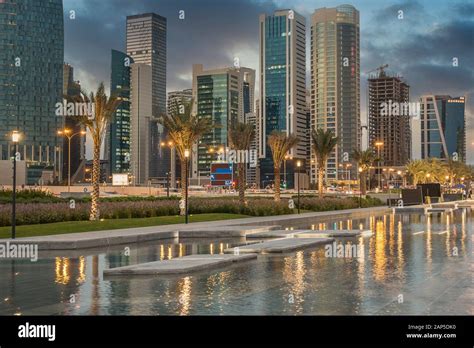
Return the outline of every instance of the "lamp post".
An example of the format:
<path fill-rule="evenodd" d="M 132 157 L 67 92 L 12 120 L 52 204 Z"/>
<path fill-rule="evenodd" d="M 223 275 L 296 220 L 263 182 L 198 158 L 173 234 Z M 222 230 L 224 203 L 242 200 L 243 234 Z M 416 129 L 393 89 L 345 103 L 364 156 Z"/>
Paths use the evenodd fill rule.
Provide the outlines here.
<path fill-rule="evenodd" d="M 296 164 L 297 165 L 298 175 L 298 186 L 297 190 L 298 198 L 298 214 L 300 214 L 300 179 L 301 179 L 300 175 L 301 169 L 300 171 L 301 166 L 301 162 L 299 159 Z"/>
<path fill-rule="evenodd" d="M 360 166 L 358 169 L 359 175 L 359 208 L 361 208 L 361 199 L 362 183 L 362 179 L 361 175 L 363 170 Z"/>
<path fill-rule="evenodd" d="M 378 141 L 374 143 L 377 148 L 378 160 L 378 188 L 381 189 L 381 147 L 385 144 L 381 141 Z"/>
<path fill-rule="evenodd" d="M 17 159 L 18 143 L 20 140 L 20 133 L 16 130 L 12 132 L 11 139 L 14 145 L 13 168 L 13 174 L 12 203 L 12 229 L 11 231 L 12 239 L 15 239 L 16 235 L 16 169 L 17 163 L 16 165 Z"/>
<path fill-rule="evenodd" d="M 292 156 L 286 155 L 285 154 L 284 161 L 284 176 L 285 190 L 287 187 L 287 163 L 286 163 L 288 159 L 292 160 Z"/>
<path fill-rule="evenodd" d="M 185 222 L 187 225 L 189 221 L 188 214 L 188 164 L 190 153 L 190 151 L 186 149 L 184 152 L 185 160 Z"/>
<path fill-rule="evenodd" d="M 80 131 L 75 133 L 71 135 L 71 130 L 69 129 L 65 129 L 58 131 L 58 135 L 64 136 L 67 137 L 68 141 L 68 192 L 70 192 L 71 178 L 71 141 L 74 136 L 79 135 L 84 135 L 87 133 L 84 131 Z"/>

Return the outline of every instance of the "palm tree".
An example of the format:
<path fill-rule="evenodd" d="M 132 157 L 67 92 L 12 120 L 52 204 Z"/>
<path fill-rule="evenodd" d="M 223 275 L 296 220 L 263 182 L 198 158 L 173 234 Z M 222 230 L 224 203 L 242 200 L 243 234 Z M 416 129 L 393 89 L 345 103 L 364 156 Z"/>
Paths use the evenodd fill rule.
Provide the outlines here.
<path fill-rule="evenodd" d="M 425 180 L 426 176 L 428 173 L 428 169 L 426 161 L 422 160 L 412 160 L 406 165 L 406 169 L 408 173 L 412 176 L 413 181 L 413 185 L 416 186 L 419 182 L 423 182 Z"/>
<path fill-rule="evenodd" d="M 367 186 L 366 188 L 367 175 L 371 167 L 376 160 L 376 156 L 372 150 L 373 149 L 362 150 L 356 149 L 353 153 L 352 158 L 357 162 L 359 170 L 360 176 L 360 189 L 362 195 L 366 195 Z"/>
<path fill-rule="evenodd" d="M 284 132 L 274 130 L 268 137 L 268 144 L 271 150 L 273 159 L 274 169 L 274 178 L 275 194 L 274 201 L 280 201 L 280 170 L 281 164 L 285 157 L 285 156 L 299 141 L 298 137 L 292 134 L 288 135 Z"/>
<path fill-rule="evenodd" d="M 167 114 L 160 117 L 159 122 L 161 124 L 167 129 L 169 138 L 172 140 L 181 162 L 181 183 L 182 197 L 184 197 L 186 179 L 188 165 L 186 156 L 185 155 L 186 150 L 191 151 L 192 147 L 202 135 L 212 130 L 213 128 L 208 118 L 200 118 L 196 115 L 192 113 L 192 109 L 194 101 L 193 99 L 188 102 L 183 99 L 180 102 L 176 99 L 172 114 Z"/>
<path fill-rule="evenodd" d="M 312 143 L 312 147 L 315 154 L 318 166 L 318 193 L 320 198 L 322 198 L 324 187 L 323 180 L 326 164 L 328 158 L 331 153 L 335 148 L 339 139 L 335 135 L 333 131 L 329 129 L 325 130 L 318 128 L 317 130 L 313 129 L 311 133 Z"/>
<path fill-rule="evenodd" d="M 93 142 L 93 158 L 92 181 L 92 196 L 90 214 L 89 219 L 92 221 L 100 219 L 99 202 L 99 198 L 100 192 L 99 188 L 100 172 L 100 151 L 104 136 L 109 123 L 111 120 L 116 109 L 120 104 L 123 101 L 115 96 L 108 97 L 105 92 L 104 84 L 101 82 L 95 94 L 92 91 L 88 97 L 85 92 L 81 91 L 80 95 L 68 99 L 72 101 L 90 104 L 91 103 L 93 107 L 93 114 L 83 115 L 78 115 L 77 118 L 89 131 Z"/>
<path fill-rule="evenodd" d="M 252 125 L 239 122 L 231 126 L 228 135 L 231 148 L 238 151 L 241 150 L 249 150 L 250 146 L 255 134 L 254 128 Z M 241 205 L 245 204 L 245 190 L 246 184 L 245 175 L 246 163 L 242 162 L 237 163 L 238 173 L 238 183 L 239 199 Z"/>
<path fill-rule="evenodd" d="M 467 179 L 471 176 L 471 170 L 469 166 L 464 163 L 460 161 L 454 161 L 453 159 L 449 159 L 444 165 L 445 171 L 444 175 L 448 176 L 448 180 L 451 186 L 452 185 L 453 185 L 456 180 L 462 178 L 463 176 L 466 180 Z"/>

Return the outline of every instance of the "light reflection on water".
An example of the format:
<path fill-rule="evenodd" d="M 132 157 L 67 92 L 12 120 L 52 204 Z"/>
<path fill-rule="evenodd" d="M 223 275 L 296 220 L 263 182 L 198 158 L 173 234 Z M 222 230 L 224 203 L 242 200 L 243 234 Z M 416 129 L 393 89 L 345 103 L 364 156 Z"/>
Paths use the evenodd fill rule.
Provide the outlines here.
<path fill-rule="evenodd" d="M 38 263 L 21 260 L 0 260 L 0 314 L 59 314 L 114 314 L 148 315 L 248 314 L 473 314 L 474 310 L 468 292 L 473 290 L 471 280 L 468 275 L 472 249 L 473 214 L 461 209 L 453 213 L 422 216 L 388 214 L 348 220 L 327 221 L 323 223 L 309 221 L 296 225 L 282 226 L 289 230 L 305 228 L 316 229 L 372 229 L 373 235 L 369 237 L 337 239 L 336 243 L 359 245 L 364 254 L 357 258 L 343 258 L 325 257 L 324 246 L 282 255 L 262 255 L 258 259 L 222 269 L 205 271 L 187 276 L 158 276 L 127 278 L 103 278 L 102 271 L 108 268 L 179 257 L 192 254 L 222 254 L 225 249 L 246 242 L 240 239 L 206 241 L 200 240 L 160 241 L 137 245 L 111 247 L 106 252 L 90 250 L 59 252 L 40 252 Z M 402 293 L 406 302 L 399 305 L 396 299 Z"/>

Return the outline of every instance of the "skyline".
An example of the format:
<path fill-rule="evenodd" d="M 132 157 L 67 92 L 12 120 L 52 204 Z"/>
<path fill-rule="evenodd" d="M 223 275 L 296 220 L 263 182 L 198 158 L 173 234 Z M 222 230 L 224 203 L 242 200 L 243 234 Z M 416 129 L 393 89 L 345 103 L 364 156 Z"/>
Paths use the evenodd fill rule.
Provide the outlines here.
<path fill-rule="evenodd" d="M 403 76 L 410 87 L 411 101 L 418 101 L 421 94 L 447 94 L 466 97 L 467 133 L 467 146 L 472 143 L 474 100 L 474 67 L 468 63 L 473 51 L 470 41 L 474 26 L 474 5 L 461 1 L 454 1 L 447 5 L 441 1 L 430 2 L 426 1 L 393 2 L 359 1 L 346 2 L 328 1 L 290 1 L 283 4 L 278 1 L 231 1 L 224 4 L 211 0 L 196 2 L 187 0 L 177 1 L 142 1 L 138 3 L 130 0 L 104 1 L 88 0 L 78 1 L 64 0 L 65 22 L 65 61 L 74 66 L 77 78 L 86 90 L 95 89 L 100 80 L 109 86 L 110 66 L 110 49 L 125 50 L 125 20 L 127 15 L 149 12 L 154 12 L 168 18 L 167 92 L 188 88 L 192 85 L 192 63 L 203 62 L 208 68 L 219 68 L 233 65 L 233 57 L 239 57 L 240 65 L 258 70 L 258 16 L 264 13 L 268 14 L 279 8 L 291 8 L 305 16 L 307 20 L 316 8 L 336 6 L 343 3 L 350 3 L 359 10 L 361 19 L 361 117 L 364 124 L 366 115 L 366 100 L 367 72 L 383 64 L 389 64 L 388 71 Z M 309 90 L 309 30 L 307 30 L 307 48 L 306 86 Z M 398 9 L 404 9 L 404 20 L 397 19 Z M 452 67 L 452 57 L 458 57 L 459 67 Z M 471 148 L 468 159 L 469 163 L 474 163 L 474 155 Z M 76 11 L 76 17 L 73 21 L 68 17 L 71 10 Z M 178 19 L 179 10 L 185 10 L 185 19 Z M 260 96 L 258 75 L 255 95 Z M 94 41 L 89 39 L 94 32 Z"/>

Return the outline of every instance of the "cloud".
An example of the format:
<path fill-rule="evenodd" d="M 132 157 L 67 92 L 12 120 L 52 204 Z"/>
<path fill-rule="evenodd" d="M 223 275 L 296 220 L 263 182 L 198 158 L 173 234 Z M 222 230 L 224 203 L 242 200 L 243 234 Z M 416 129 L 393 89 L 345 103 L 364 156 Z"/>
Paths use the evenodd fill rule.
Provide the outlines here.
<path fill-rule="evenodd" d="M 232 66 L 234 56 L 239 56 L 241 65 L 255 69 L 258 77 L 258 18 L 261 13 L 271 13 L 278 8 L 291 8 L 306 16 L 308 33 L 310 29 L 310 16 L 316 8 L 341 5 L 330 0 L 198 0 L 64 0 L 65 20 L 65 60 L 74 66 L 76 76 L 87 90 L 95 89 L 101 80 L 108 86 L 110 79 L 110 49 L 124 50 L 126 15 L 155 12 L 167 18 L 167 91 L 192 87 L 192 64 L 201 63 L 206 69 Z M 353 0 L 352 4 L 361 12 L 361 114 L 365 115 L 366 72 L 387 63 L 393 73 L 401 74 L 411 86 L 412 99 L 424 93 L 450 94 L 454 96 L 465 95 L 467 99 L 467 112 L 472 118 L 474 107 L 474 68 L 471 62 L 474 55 L 472 40 L 474 29 L 474 5 L 468 1 L 453 0 L 448 3 L 440 0 L 410 0 L 405 1 Z M 451 65 L 453 56 L 459 58 L 459 66 L 455 68 Z M 69 10 L 76 10 L 76 20 L 69 19 Z M 185 11 L 185 20 L 178 19 L 180 9 Z M 399 9 L 403 11 L 403 20 L 397 19 Z M 308 56 L 310 44 L 309 39 L 306 46 Z M 474 120 L 469 120 L 468 124 L 474 126 Z"/>

